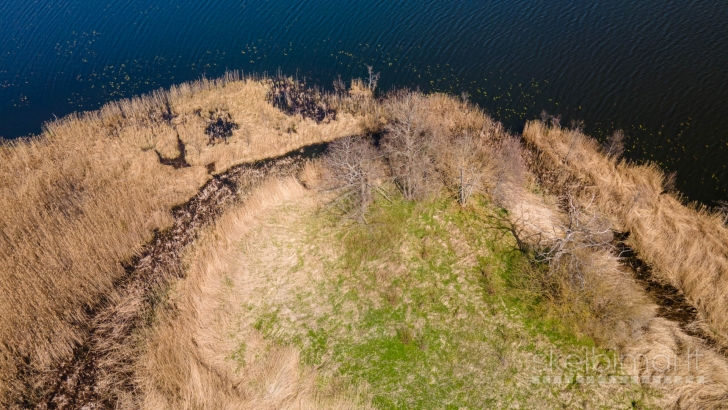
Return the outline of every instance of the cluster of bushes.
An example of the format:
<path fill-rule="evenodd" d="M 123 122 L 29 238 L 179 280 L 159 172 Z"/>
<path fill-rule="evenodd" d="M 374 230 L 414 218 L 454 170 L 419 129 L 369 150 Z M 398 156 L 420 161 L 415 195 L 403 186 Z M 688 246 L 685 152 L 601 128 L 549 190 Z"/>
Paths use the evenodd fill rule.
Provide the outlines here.
<path fill-rule="evenodd" d="M 480 193 L 503 199 L 510 186 L 523 184 L 527 175 L 520 151 L 521 147 L 518 141 L 504 130 L 501 124 L 493 121 L 481 111 L 465 102 L 443 95 L 423 95 L 417 92 L 399 91 L 391 94 L 383 100 L 384 126 L 375 135 L 347 137 L 332 143 L 325 158 L 327 189 L 336 192 L 337 205 L 355 219 L 365 223 L 367 208 L 376 194 L 388 198 L 384 185 L 395 186 L 406 200 L 425 200 L 444 194 L 458 201 L 464 207 L 474 195 Z"/>

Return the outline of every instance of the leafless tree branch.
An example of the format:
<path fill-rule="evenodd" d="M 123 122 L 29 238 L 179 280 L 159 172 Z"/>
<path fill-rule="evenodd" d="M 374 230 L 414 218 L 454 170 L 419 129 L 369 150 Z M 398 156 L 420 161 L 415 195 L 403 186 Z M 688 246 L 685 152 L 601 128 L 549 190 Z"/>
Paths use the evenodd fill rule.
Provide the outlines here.
<path fill-rule="evenodd" d="M 324 180 L 326 189 L 337 194 L 333 202 L 335 206 L 361 222 L 366 222 L 365 214 L 372 201 L 373 191 L 381 192 L 377 182 L 383 175 L 381 158 L 370 138 L 354 137 L 346 137 L 331 144 L 324 159 L 324 164 L 327 171 Z"/>
<path fill-rule="evenodd" d="M 378 82 L 380 78 L 380 72 L 374 73 L 374 69 L 372 65 L 367 65 L 368 75 L 367 84 L 369 91 L 374 92 L 377 86 Z"/>
<path fill-rule="evenodd" d="M 584 258 L 591 254 L 587 251 L 604 250 L 616 251 L 613 241 L 613 234 L 610 222 L 593 209 L 594 205 L 594 197 L 584 206 L 577 205 L 572 195 L 567 193 L 564 198 L 566 217 L 564 223 L 554 226 L 554 232 L 541 232 L 545 238 L 551 238 L 546 241 L 546 246 L 535 250 L 537 260 L 548 263 L 553 271 L 564 269 L 569 273 L 574 285 L 584 287 L 583 267 L 589 263 Z"/>
<path fill-rule="evenodd" d="M 603 147 L 604 153 L 608 156 L 619 159 L 623 155 L 625 148 L 624 146 L 625 136 L 624 132 L 621 130 L 615 130 L 606 140 Z"/>
<path fill-rule="evenodd" d="M 723 222 L 724 224 L 728 224 L 728 201 L 724 201 L 720 200 L 722 201 L 717 201 L 717 209 L 723 216 Z"/>
<path fill-rule="evenodd" d="M 433 181 L 437 178 L 433 159 L 430 153 L 431 137 L 423 126 L 421 115 L 415 97 L 412 93 L 402 93 L 388 105 L 388 109 L 392 118 L 386 129 L 386 133 L 382 140 L 382 149 L 388 160 L 395 182 L 400 188 L 405 198 L 409 200 L 421 199 L 431 192 Z"/>

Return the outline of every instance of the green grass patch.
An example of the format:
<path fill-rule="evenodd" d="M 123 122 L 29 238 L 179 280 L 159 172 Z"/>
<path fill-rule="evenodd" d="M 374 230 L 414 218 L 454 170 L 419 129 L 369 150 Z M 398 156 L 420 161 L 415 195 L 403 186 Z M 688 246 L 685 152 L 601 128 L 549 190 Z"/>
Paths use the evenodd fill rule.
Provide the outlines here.
<path fill-rule="evenodd" d="M 383 200 L 373 205 L 365 225 L 339 220 L 326 213 L 315 214 L 303 223 L 302 242 L 320 247 L 297 252 L 296 272 L 323 266 L 327 275 L 311 281 L 285 306 L 266 305 L 255 311 L 255 328 L 280 343 L 300 347 L 304 363 L 322 369 L 324 379 L 339 377 L 355 385 L 368 385 L 373 403 L 380 408 L 547 408 L 594 400 L 593 390 L 601 387 L 583 384 L 532 384 L 533 379 L 549 372 L 537 358 L 555 354 L 564 357 L 594 348 L 594 341 L 571 332 L 571 327 L 549 313 L 549 301 L 534 289 L 532 278 L 540 274 L 527 255 L 517 250 L 514 237 L 500 224 L 501 210 L 482 200 L 465 209 L 449 199 L 417 204 L 399 199 L 391 203 Z M 608 395 L 599 395 L 600 406 L 629 408 L 631 401 L 640 401 L 643 393 L 637 386 L 623 386 Z"/>

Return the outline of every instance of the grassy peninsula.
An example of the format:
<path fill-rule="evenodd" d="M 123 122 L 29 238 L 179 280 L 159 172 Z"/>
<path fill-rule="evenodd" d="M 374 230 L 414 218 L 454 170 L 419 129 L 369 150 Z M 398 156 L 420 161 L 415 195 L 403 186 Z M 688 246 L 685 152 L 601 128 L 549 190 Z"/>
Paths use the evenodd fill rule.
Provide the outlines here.
<path fill-rule="evenodd" d="M 333 92 L 324 92 L 288 78 L 244 78 L 232 72 L 223 78 L 182 85 L 47 123 L 41 136 L 0 144 L 0 406 L 11 408 L 275 409 L 371 408 L 721 408 L 728 400 L 728 301 L 728 230 L 724 213 L 684 202 L 658 167 L 620 160 L 621 133 L 602 144 L 548 116 L 528 123 L 522 135 L 512 135 L 479 108 L 458 97 L 403 90 L 377 94 L 375 74 L 365 80 L 335 81 Z"/>

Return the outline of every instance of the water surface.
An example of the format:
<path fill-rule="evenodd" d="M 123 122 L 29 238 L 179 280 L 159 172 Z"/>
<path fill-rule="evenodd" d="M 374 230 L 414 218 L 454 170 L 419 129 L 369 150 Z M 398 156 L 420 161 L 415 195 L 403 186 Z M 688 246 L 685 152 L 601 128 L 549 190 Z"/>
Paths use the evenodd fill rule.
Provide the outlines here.
<path fill-rule="evenodd" d="M 709 204 L 728 195 L 728 1 L 664 0 L 660 2 L 616 0 L 483 1 L 414 1 L 192 0 L 22 1 L 0 0 L 0 135 L 9 138 L 40 132 L 42 122 L 76 111 L 96 109 L 105 102 L 205 76 L 214 77 L 234 69 L 250 73 L 281 72 L 327 86 L 340 74 L 344 79 L 365 75 L 367 63 L 381 72 L 380 88 L 408 87 L 467 95 L 514 131 L 519 131 L 526 120 L 537 118 L 542 110 L 562 117 L 562 124 L 583 119 L 587 131 L 599 137 L 621 127 L 629 136 L 629 158 L 656 161 L 666 169 L 678 172 L 678 187 L 691 197 Z"/>

